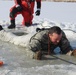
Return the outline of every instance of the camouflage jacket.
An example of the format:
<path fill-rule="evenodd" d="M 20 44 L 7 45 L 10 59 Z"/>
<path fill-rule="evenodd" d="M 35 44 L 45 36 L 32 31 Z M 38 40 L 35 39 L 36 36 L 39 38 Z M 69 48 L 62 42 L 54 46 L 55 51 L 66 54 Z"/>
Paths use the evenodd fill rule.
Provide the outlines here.
<path fill-rule="evenodd" d="M 33 36 L 31 38 L 29 42 L 28 49 L 32 50 L 34 52 L 39 51 L 37 50 L 48 51 L 48 31 L 50 30 L 44 30 L 42 31 L 41 31 L 37 33 Z M 71 46 L 70 47 L 70 43 L 66 37 L 65 33 L 62 31 L 62 37 L 60 41 L 57 45 L 54 45 L 50 40 L 50 49 L 52 53 L 56 47 L 60 47 L 61 52 L 64 54 L 66 54 L 68 51 L 73 50 Z"/>

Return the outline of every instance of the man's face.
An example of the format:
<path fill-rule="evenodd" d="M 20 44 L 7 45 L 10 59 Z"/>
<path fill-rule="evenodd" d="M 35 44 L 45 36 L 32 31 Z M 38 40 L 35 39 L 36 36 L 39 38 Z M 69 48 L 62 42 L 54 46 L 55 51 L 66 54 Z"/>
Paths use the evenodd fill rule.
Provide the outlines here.
<path fill-rule="evenodd" d="M 54 44 L 56 45 L 57 44 L 60 42 L 62 36 L 62 32 L 59 36 L 57 33 L 52 33 L 54 34 L 49 34 L 50 41 Z"/>

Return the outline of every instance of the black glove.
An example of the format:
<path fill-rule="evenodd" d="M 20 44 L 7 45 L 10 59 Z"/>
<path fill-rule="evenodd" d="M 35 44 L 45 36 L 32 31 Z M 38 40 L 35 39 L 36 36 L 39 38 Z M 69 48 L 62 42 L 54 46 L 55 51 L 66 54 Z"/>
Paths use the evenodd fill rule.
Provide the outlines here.
<path fill-rule="evenodd" d="M 39 16 L 40 14 L 40 10 L 38 10 L 35 12 L 36 16 Z"/>
<path fill-rule="evenodd" d="M 18 10 L 18 12 L 22 11 L 22 7 L 19 5 L 17 7 L 16 5 L 16 9 Z"/>
<path fill-rule="evenodd" d="M 39 29 L 41 28 L 36 28 L 36 32 L 39 32 L 45 30 L 49 30 L 44 28 Z"/>

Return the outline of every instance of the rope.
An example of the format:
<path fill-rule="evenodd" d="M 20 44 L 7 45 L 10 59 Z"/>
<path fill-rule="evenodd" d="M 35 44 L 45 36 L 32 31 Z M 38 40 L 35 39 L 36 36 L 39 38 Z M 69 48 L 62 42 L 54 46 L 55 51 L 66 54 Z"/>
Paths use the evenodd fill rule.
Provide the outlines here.
<path fill-rule="evenodd" d="M 52 54 L 51 53 L 50 46 L 50 39 L 48 34 L 48 55 Z"/>

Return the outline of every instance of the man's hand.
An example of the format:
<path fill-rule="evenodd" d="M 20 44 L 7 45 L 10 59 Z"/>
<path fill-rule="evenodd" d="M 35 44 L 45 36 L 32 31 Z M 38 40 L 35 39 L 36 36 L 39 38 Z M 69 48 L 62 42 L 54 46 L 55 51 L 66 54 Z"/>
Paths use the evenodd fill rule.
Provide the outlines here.
<path fill-rule="evenodd" d="M 40 51 L 38 51 L 34 54 L 33 59 L 40 60 L 42 59 L 42 52 Z"/>
<path fill-rule="evenodd" d="M 74 51 L 73 49 L 72 56 L 75 56 L 76 58 L 76 48 Z"/>
<path fill-rule="evenodd" d="M 67 55 L 71 56 L 73 52 L 73 51 L 70 50 L 66 55 Z"/>
<path fill-rule="evenodd" d="M 35 12 L 36 16 L 39 16 L 40 14 L 40 10 L 38 10 Z"/>
<path fill-rule="evenodd" d="M 75 56 L 76 58 L 76 49 L 72 51 L 71 50 L 65 55 L 74 56 Z"/>

